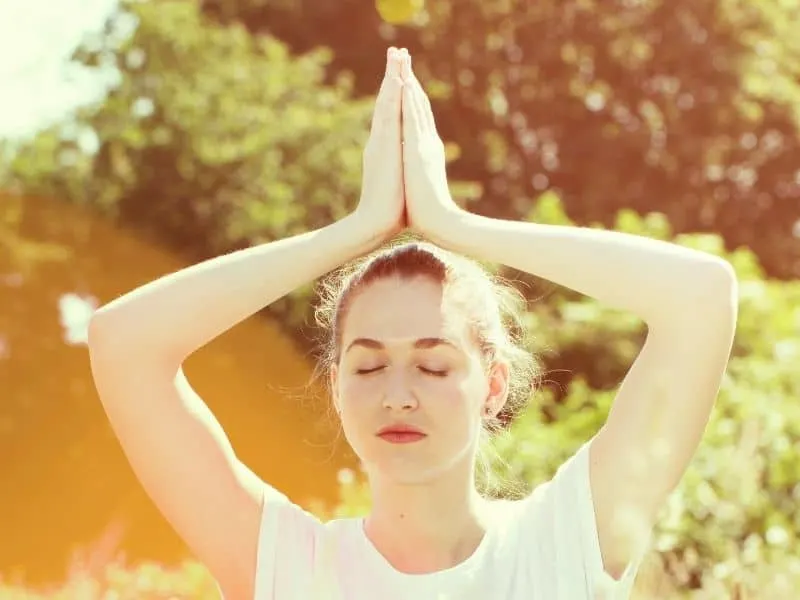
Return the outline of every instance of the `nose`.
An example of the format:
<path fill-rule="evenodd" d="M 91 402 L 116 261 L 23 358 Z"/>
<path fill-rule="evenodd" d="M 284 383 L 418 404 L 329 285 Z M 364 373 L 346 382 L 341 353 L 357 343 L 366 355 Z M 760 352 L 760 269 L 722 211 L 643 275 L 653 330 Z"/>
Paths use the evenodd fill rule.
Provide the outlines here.
<path fill-rule="evenodd" d="M 390 410 L 394 410 L 406 412 L 414 410 L 418 407 L 418 401 L 411 388 L 410 383 L 402 370 L 398 369 L 387 378 L 383 399 L 383 408 Z"/>

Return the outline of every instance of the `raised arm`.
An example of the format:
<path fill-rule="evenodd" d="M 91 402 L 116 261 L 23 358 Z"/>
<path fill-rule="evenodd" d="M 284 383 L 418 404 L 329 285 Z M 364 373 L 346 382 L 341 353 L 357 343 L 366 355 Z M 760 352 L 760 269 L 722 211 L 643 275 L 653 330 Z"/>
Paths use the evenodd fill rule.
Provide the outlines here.
<path fill-rule="evenodd" d="M 591 485 L 602 555 L 607 572 L 619 577 L 653 523 L 657 510 L 681 479 L 701 439 L 729 358 L 737 313 L 737 282 L 730 264 L 716 257 L 660 241 L 610 231 L 493 220 L 459 210 L 446 191 L 444 157 L 435 129 L 429 103 L 417 80 L 407 71 L 403 107 L 406 165 L 407 207 L 410 225 L 443 247 L 534 274 L 640 316 L 648 326 L 647 341 L 620 388 L 606 423 L 590 445 Z"/>
<path fill-rule="evenodd" d="M 252 599 L 259 525 L 266 486 L 238 459 L 220 425 L 183 376 L 181 365 L 187 356 L 228 329 L 280 297 L 380 244 L 404 225 L 399 122 L 400 100 L 399 66 L 392 53 L 387 61 L 387 72 L 377 100 L 372 129 L 364 156 L 364 183 L 358 209 L 348 217 L 322 229 L 216 258 L 164 277 L 131 292 L 99 309 L 91 321 L 89 335 L 91 364 L 96 386 L 111 424 L 137 477 L 167 520 L 217 579 L 229 600 Z"/>
<path fill-rule="evenodd" d="M 602 555 L 607 572 L 615 577 L 620 576 L 650 529 L 660 507 L 679 482 L 699 444 L 712 409 L 728 361 L 734 334 L 737 309 L 736 278 L 729 264 L 715 257 L 658 241 L 608 231 L 498 221 L 464 213 L 453 219 L 441 243 L 445 246 L 539 276 L 640 316 L 648 326 L 647 341 L 618 391 L 607 420 L 590 445 L 591 485 Z"/>

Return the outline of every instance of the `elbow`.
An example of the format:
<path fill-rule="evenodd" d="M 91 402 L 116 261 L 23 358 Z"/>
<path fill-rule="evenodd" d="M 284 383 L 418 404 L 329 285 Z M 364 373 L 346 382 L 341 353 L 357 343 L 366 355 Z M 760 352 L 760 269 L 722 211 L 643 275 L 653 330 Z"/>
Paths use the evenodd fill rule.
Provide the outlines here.
<path fill-rule="evenodd" d="M 90 354 L 93 355 L 108 348 L 114 338 L 112 334 L 113 323 L 109 323 L 108 317 L 101 308 L 94 313 L 89 321 L 87 335 L 87 344 Z"/>
<path fill-rule="evenodd" d="M 704 266 L 695 273 L 694 292 L 691 301 L 695 308 L 694 313 L 699 307 L 710 323 L 716 323 L 722 325 L 727 329 L 734 330 L 738 311 L 738 281 L 735 271 L 729 262 L 721 258 L 713 257 Z"/>
<path fill-rule="evenodd" d="M 87 345 L 89 349 L 90 355 L 100 355 L 113 354 L 131 346 L 134 341 L 133 337 L 135 333 L 130 326 L 125 326 L 125 322 L 120 315 L 110 311 L 104 306 L 94 312 L 88 324 L 87 337 Z"/>
<path fill-rule="evenodd" d="M 166 343 L 163 335 L 149 328 L 129 315 L 118 312 L 114 309 L 108 310 L 102 307 L 92 315 L 88 325 L 87 342 L 90 359 L 94 363 L 99 364 L 116 363 L 131 363 L 175 367 L 179 367 L 188 354 L 181 348 L 174 348 Z"/>
<path fill-rule="evenodd" d="M 738 303 L 738 280 L 733 266 L 727 261 L 721 258 L 714 257 L 704 270 L 703 279 L 700 286 L 707 300 L 711 301 L 716 306 L 720 305 L 735 308 Z"/>
<path fill-rule="evenodd" d="M 683 274 L 678 276 L 668 285 L 671 292 L 668 296 L 662 292 L 653 298 L 653 312 L 644 318 L 649 328 L 674 333 L 676 328 L 685 334 L 689 332 L 694 333 L 701 331 L 712 332 L 715 337 L 729 337 L 735 328 L 738 310 L 738 281 L 732 265 L 723 259 L 708 255 L 703 255 L 686 266 Z"/>

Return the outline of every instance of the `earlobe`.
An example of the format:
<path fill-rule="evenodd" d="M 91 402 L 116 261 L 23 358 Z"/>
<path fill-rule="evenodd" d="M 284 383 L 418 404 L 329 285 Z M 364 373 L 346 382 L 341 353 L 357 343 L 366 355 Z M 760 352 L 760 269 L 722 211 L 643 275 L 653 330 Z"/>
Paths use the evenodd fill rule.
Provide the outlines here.
<path fill-rule="evenodd" d="M 492 365 L 489 378 L 489 393 L 486 401 L 485 410 L 486 417 L 495 417 L 503 409 L 508 397 L 508 392 L 510 371 L 508 365 L 504 363 L 496 363 Z"/>

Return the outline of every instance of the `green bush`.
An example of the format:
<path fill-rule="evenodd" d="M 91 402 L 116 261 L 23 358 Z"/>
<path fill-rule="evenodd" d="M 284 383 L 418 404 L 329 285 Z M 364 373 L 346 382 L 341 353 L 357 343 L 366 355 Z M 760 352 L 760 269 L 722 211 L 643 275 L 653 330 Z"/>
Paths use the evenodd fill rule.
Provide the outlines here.
<path fill-rule="evenodd" d="M 800 515 L 794 510 L 800 493 L 800 465 L 795 458 L 800 432 L 800 383 L 796 366 L 800 357 L 800 284 L 763 280 L 756 258 L 744 248 L 725 255 L 720 240 L 713 236 L 681 236 L 676 242 L 727 256 L 740 278 L 740 313 L 736 341 L 716 408 L 696 456 L 678 489 L 670 496 L 656 528 L 652 552 L 639 577 L 641 597 L 714 599 L 736 597 L 736 590 L 749 591 L 755 598 L 787 599 L 791 589 L 800 589 Z M 528 315 L 528 325 L 536 335 L 536 344 L 553 370 L 560 356 L 591 357 L 594 366 L 580 368 L 581 376 L 569 380 L 563 388 L 545 383 L 505 435 L 496 438 L 488 456 L 491 476 L 510 489 L 528 488 L 551 477 L 557 467 L 601 426 L 613 399 L 614 387 L 634 359 L 644 335 L 640 322 L 565 291 L 533 304 Z M 0 587 L 0 600 L 82 598 L 216 598 L 216 589 L 205 569 L 192 562 L 172 570 L 149 564 L 128 568 L 116 563 L 92 575 L 77 569 L 61 589 L 35 592 L 19 587 Z M 360 474 L 342 472 L 339 506 L 331 508 L 318 504 L 309 507 L 323 519 L 361 514 L 371 505 L 368 490 Z M 616 229 L 666 239 L 671 237 L 668 224 L 658 214 L 641 218 L 627 211 L 619 215 Z M 540 198 L 529 218 L 548 223 L 569 223 L 557 199 L 549 195 Z"/>

